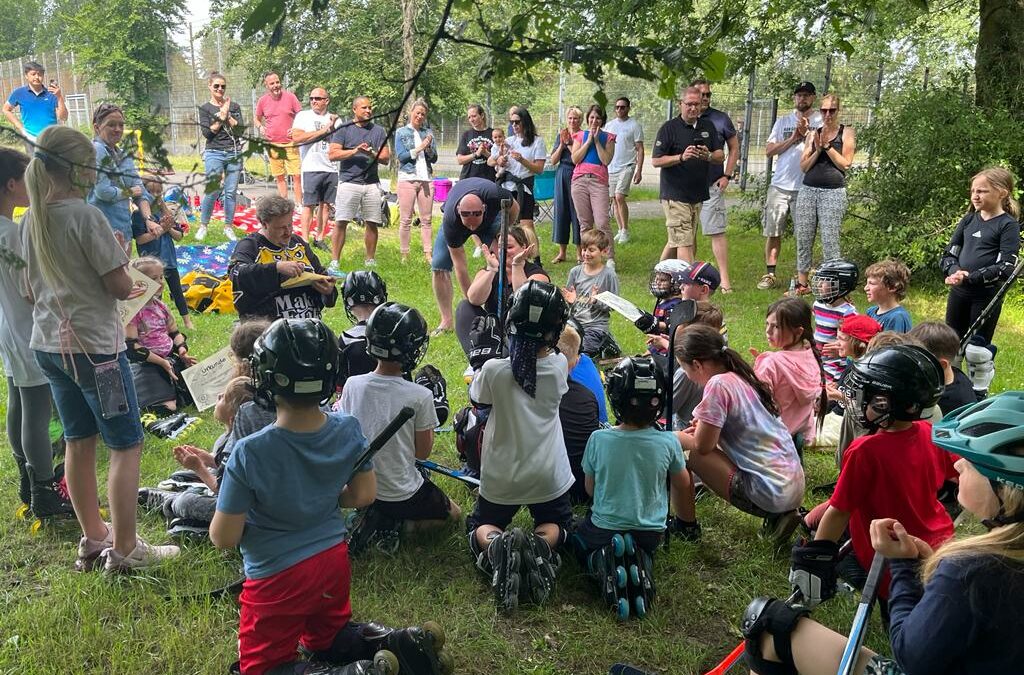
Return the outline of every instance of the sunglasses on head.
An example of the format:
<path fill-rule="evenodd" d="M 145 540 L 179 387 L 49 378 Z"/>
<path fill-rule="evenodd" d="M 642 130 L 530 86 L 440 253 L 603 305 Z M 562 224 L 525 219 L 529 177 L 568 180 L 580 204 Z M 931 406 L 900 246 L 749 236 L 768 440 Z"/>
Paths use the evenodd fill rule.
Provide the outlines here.
<path fill-rule="evenodd" d="M 226 84 L 213 84 L 212 86 L 211 84 L 211 88 L 215 90 L 225 90 L 226 88 Z"/>

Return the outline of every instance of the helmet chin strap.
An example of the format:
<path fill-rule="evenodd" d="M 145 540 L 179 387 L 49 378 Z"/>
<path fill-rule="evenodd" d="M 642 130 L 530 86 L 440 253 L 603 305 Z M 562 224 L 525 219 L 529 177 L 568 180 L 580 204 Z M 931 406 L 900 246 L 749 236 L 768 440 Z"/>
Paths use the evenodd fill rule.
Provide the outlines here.
<path fill-rule="evenodd" d="M 1024 522 L 1024 510 L 1012 516 L 1005 515 L 1005 506 L 1002 498 L 999 493 L 999 482 L 990 478 L 989 481 L 999 505 L 999 509 L 997 515 L 992 518 L 982 519 L 982 524 L 990 531 L 997 528 L 1021 522 Z"/>

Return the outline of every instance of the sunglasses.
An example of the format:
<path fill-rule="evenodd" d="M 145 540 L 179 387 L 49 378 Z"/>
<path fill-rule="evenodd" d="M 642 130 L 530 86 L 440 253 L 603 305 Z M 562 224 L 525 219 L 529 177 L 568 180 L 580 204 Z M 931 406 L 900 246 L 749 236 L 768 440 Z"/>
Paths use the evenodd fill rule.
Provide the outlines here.
<path fill-rule="evenodd" d="M 712 97 L 712 93 L 710 92 L 702 92 L 700 97 L 709 99 Z"/>
<path fill-rule="evenodd" d="M 484 214 L 482 210 L 475 210 L 473 211 L 459 211 L 459 215 L 463 217 L 480 217 Z"/>
<path fill-rule="evenodd" d="M 833 114 L 837 113 L 839 109 L 837 108 L 820 108 L 819 110 L 821 114 Z"/>
<path fill-rule="evenodd" d="M 522 123 L 521 119 L 510 119 L 510 123 L 514 125 L 518 125 Z"/>
<path fill-rule="evenodd" d="M 315 101 L 328 100 L 329 97 L 311 96 L 309 98 L 310 101 Z"/>
<path fill-rule="evenodd" d="M 215 90 L 224 90 L 226 89 L 226 85 L 222 84 L 215 84 L 211 85 L 211 88 Z"/>
<path fill-rule="evenodd" d="M 626 109 L 630 106 L 624 105 L 615 105 L 614 108 L 617 109 Z"/>

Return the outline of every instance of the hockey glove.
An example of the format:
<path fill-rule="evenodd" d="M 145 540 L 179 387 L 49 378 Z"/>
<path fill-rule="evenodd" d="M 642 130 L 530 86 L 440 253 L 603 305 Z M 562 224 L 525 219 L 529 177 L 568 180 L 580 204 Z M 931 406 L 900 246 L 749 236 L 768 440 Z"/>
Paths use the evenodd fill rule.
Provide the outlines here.
<path fill-rule="evenodd" d="M 646 312 L 642 312 L 640 317 L 633 324 L 642 332 L 646 334 L 657 333 L 658 321 L 654 315 Z"/>
<path fill-rule="evenodd" d="M 836 566 L 839 548 L 838 543 L 828 540 L 817 540 L 813 541 L 803 541 L 793 547 L 792 552 L 789 579 L 791 586 L 803 595 L 803 605 L 812 608 L 835 595 L 837 587 L 837 577 Z"/>
<path fill-rule="evenodd" d="M 501 336 L 498 331 L 498 322 L 496 317 L 491 315 L 474 318 L 469 337 L 470 342 L 469 363 L 474 370 L 479 370 L 485 362 L 495 358 L 502 358 L 504 350 L 504 344 Z"/>

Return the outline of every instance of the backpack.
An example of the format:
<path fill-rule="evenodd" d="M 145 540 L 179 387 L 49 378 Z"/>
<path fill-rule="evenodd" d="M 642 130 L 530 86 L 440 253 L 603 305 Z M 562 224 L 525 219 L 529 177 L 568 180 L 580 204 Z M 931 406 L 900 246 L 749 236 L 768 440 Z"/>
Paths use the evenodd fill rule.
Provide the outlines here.
<path fill-rule="evenodd" d="M 183 293 L 190 310 L 199 313 L 235 313 L 231 280 L 226 277 L 218 277 L 201 270 L 194 270 L 185 275 L 181 280 Z"/>

